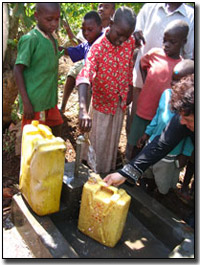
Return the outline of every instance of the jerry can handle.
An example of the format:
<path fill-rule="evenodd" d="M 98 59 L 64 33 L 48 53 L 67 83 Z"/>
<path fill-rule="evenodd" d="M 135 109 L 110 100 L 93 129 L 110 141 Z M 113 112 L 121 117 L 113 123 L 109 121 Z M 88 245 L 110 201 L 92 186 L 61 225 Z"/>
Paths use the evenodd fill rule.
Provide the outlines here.
<path fill-rule="evenodd" d="M 117 193 L 118 191 L 118 189 L 114 187 L 110 186 L 101 185 L 100 188 L 101 191 L 105 191 L 106 192 L 111 194 L 109 195 L 113 195 Z"/>

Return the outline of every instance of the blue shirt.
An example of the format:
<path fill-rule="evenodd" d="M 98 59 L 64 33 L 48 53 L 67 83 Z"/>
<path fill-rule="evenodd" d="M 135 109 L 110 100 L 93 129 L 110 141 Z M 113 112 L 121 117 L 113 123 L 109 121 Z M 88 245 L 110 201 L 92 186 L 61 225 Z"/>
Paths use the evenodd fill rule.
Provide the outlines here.
<path fill-rule="evenodd" d="M 171 97 L 171 89 L 166 89 L 162 94 L 159 103 L 156 114 L 149 125 L 147 127 L 145 133 L 149 135 L 151 135 L 150 136 L 149 140 L 152 141 L 157 135 L 161 135 L 161 134 L 163 130 L 175 114 L 170 109 L 170 104 L 169 104 Z M 180 154 L 183 154 L 187 156 L 191 156 L 194 147 L 190 137 L 186 137 L 167 155 L 172 156 L 176 156 Z"/>
<path fill-rule="evenodd" d="M 67 48 L 68 54 L 72 61 L 75 62 L 79 61 L 84 59 L 85 60 L 87 56 L 87 52 L 88 54 L 90 47 L 93 45 L 91 44 L 87 41 L 85 42 L 84 42 L 74 47 L 69 47 Z M 102 32 L 99 37 L 97 39 L 103 34 Z"/>
<path fill-rule="evenodd" d="M 85 43 L 82 43 L 75 47 L 69 47 L 67 48 L 68 54 L 72 61 L 75 62 L 80 61 L 78 60 L 86 59 L 87 54 L 91 46 L 92 45 L 87 42 L 83 42 Z"/>

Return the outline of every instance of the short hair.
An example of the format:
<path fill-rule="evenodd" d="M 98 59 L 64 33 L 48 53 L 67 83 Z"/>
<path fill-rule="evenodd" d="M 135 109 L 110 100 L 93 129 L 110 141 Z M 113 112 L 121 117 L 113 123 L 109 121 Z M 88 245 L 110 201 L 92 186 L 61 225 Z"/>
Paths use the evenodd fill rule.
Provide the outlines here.
<path fill-rule="evenodd" d="M 48 6 L 52 8 L 53 9 L 60 9 L 60 4 L 59 3 L 51 2 L 53 3 L 49 2 L 51 3 L 36 3 L 36 12 L 41 12 L 42 9 L 46 7 L 44 6 Z"/>
<path fill-rule="evenodd" d="M 181 33 L 183 38 L 187 38 L 188 32 L 189 32 L 189 28 L 188 24 L 184 21 L 179 19 L 171 21 L 166 27 L 165 29 L 165 33 L 166 31 L 173 30 L 177 32 L 178 34 Z"/>
<path fill-rule="evenodd" d="M 172 86 L 172 93 L 171 100 L 170 102 L 172 111 L 179 113 L 182 112 L 184 113 L 184 116 L 188 116 L 192 114 L 194 114 L 194 74 L 190 74 L 192 75 L 186 75 L 188 76 L 182 78 Z"/>
<path fill-rule="evenodd" d="M 122 20 L 126 21 L 130 28 L 130 29 L 134 30 L 135 28 L 136 20 L 136 16 L 134 12 L 131 8 L 123 6 L 119 8 L 118 8 L 114 15 L 114 23 L 119 24 L 120 24 Z"/>
<path fill-rule="evenodd" d="M 108 3 L 103 2 L 103 4 L 110 4 L 115 11 L 116 5 L 116 4 L 112 2 Z M 101 4 L 100 2 L 99 4 Z"/>
<path fill-rule="evenodd" d="M 114 10 L 115 10 L 116 6 L 115 3 L 108 3 L 111 4 Z"/>
<path fill-rule="evenodd" d="M 100 17 L 98 13 L 99 12 L 93 11 L 88 12 L 84 17 L 84 20 L 91 19 L 95 20 L 96 24 L 99 26 L 101 26 L 102 22 Z"/>

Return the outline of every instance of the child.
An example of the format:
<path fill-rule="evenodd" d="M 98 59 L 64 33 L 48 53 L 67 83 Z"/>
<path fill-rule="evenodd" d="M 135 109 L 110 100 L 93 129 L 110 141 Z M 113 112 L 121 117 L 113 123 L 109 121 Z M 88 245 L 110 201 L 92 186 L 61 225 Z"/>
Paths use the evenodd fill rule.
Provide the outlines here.
<path fill-rule="evenodd" d="M 78 62 L 70 71 L 67 76 L 67 80 L 65 85 L 63 98 L 61 107 L 61 111 L 65 113 L 65 107 L 68 99 L 75 85 L 75 83 L 76 77 L 84 65 L 84 61 L 91 46 L 95 41 L 96 39 L 102 35 L 102 26 L 101 19 L 99 15 L 96 11 L 91 11 L 85 15 L 83 20 L 82 27 L 83 35 L 84 37 L 87 41 L 78 45 L 79 46 L 73 47 L 63 48 L 65 51 L 65 55 L 69 55 L 73 62 Z"/>
<path fill-rule="evenodd" d="M 180 172 L 183 167 L 186 163 L 187 159 L 191 156 L 193 149 L 193 145 L 190 138 L 188 137 L 182 140 L 166 157 L 155 164 L 146 170 L 143 175 L 142 183 L 148 183 L 148 178 L 154 178 L 159 192 L 162 194 L 167 194 L 170 188 L 175 189 L 178 181 Z M 161 96 L 158 108 L 156 114 L 149 125 L 147 127 L 143 136 L 138 140 L 137 147 L 141 148 L 148 139 L 150 143 L 157 135 L 160 135 L 163 130 L 174 115 L 175 113 L 171 112 L 170 107 L 170 102 L 172 90 L 170 89 L 166 89 Z M 187 59 L 178 63 L 175 67 L 173 73 L 173 82 L 180 80 L 184 76 L 194 73 L 194 61 Z M 179 160 L 179 166 L 176 164 Z"/>
<path fill-rule="evenodd" d="M 163 40 L 163 49 L 159 48 L 154 48 L 150 50 L 147 54 L 143 56 L 140 63 L 141 67 L 141 72 L 144 81 L 144 85 L 142 90 L 138 98 L 137 105 L 137 109 L 131 125 L 130 133 L 128 137 L 127 151 L 127 159 L 129 160 L 133 158 L 137 153 L 136 144 L 138 140 L 143 134 L 147 125 L 148 125 L 154 116 L 156 112 L 161 94 L 165 89 L 170 87 L 171 83 L 171 78 L 174 66 L 181 61 L 180 53 L 181 49 L 187 41 L 187 36 L 189 28 L 186 22 L 179 20 L 175 20 L 168 24 L 165 30 Z"/>
<path fill-rule="evenodd" d="M 59 137 L 61 133 L 61 125 L 63 121 L 57 106 L 57 89 L 58 67 L 58 62 L 61 55 L 58 49 L 58 45 L 57 41 L 53 36 L 53 32 L 58 28 L 60 15 L 60 5 L 57 3 L 37 3 L 36 8 L 35 17 L 37 21 L 37 26 L 27 34 L 21 37 L 18 46 L 18 52 L 14 72 L 20 95 L 20 106 L 23 110 L 22 125 L 22 129 L 25 124 L 30 124 L 32 120 L 38 120 L 42 123 L 51 127 L 54 135 Z"/>
<path fill-rule="evenodd" d="M 67 79 L 65 84 L 64 93 L 63 99 L 61 107 L 61 110 L 64 114 L 67 102 L 75 86 L 75 81 L 77 76 L 83 67 L 84 65 L 84 61 L 77 61 L 71 68 L 67 75 Z M 115 3 L 99 3 L 98 8 L 98 13 L 100 17 L 102 24 L 102 32 L 105 32 L 109 25 L 112 17 L 115 11 Z M 84 17 L 84 22 L 87 18 L 88 22 L 89 23 L 85 23 L 85 24 L 81 31 L 83 33 L 83 28 L 85 32 L 88 28 L 88 30 L 92 35 L 94 30 L 92 28 L 92 24 L 94 28 L 94 23 L 90 23 L 88 15 L 87 17 Z M 84 37 L 85 41 L 88 41 L 84 33 Z M 90 43 L 92 44 L 96 39 L 95 39 Z M 69 32 L 69 25 L 67 29 Z"/>
<path fill-rule="evenodd" d="M 120 7 L 116 12 L 114 16 L 114 20 L 105 34 L 95 42 L 89 51 L 85 66 L 77 78 L 77 83 L 79 90 L 79 126 L 82 132 L 87 132 L 91 131 L 89 135 L 90 142 L 96 153 L 96 173 L 103 173 L 109 172 L 116 167 L 117 152 L 120 135 L 123 121 L 124 113 L 127 104 L 131 99 L 127 96 L 132 89 L 133 52 L 135 47 L 135 41 L 131 35 L 134 30 L 136 20 L 136 16 L 130 8 L 124 7 Z M 87 90 L 90 84 L 92 84 L 92 104 L 89 115 L 86 108 Z M 81 155 L 82 159 L 87 160 L 88 146 L 85 146 Z"/>

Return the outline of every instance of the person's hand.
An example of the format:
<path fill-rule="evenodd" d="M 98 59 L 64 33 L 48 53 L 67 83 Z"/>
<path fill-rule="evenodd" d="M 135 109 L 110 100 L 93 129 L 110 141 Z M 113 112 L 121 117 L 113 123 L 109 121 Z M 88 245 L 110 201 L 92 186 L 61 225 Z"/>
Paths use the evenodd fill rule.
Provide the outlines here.
<path fill-rule="evenodd" d="M 65 29 L 68 30 L 70 28 L 69 24 L 67 20 L 62 20 L 62 23 Z"/>
<path fill-rule="evenodd" d="M 82 110 L 80 110 L 79 113 L 79 127 L 81 131 L 81 132 L 86 133 L 84 132 L 89 132 L 91 129 L 92 125 L 92 121 L 90 117 L 87 112 L 86 112 Z"/>
<path fill-rule="evenodd" d="M 143 32 L 141 31 L 137 31 L 133 33 L 135 40 L 136 47 L 141 47 L 143 43 L 144 46 L 146 42 L 145 41 L 145 37 L 144 39 Z"/>
<path fill-rule="evenodd" d="M 145 144 L 149 138 L 150 136 L 144 133 L 142 137 L 137 141 L 137 146 L 136 144 L 137 148 L 142 148 Z"/>
<path fill-rule="evenodd" d="M 25 119 L 30 120 L 34 119 L 34 110 L 31 104 L 32 103 L 27 103 L 29 104 L 23 104 L 23 114 Z"/>
<path fill-rule="evenodd" d="M 107 185 L 119 186 L 119 185 L 123 184 L 126 180 L 125 176 L 124 178 L 120 173 L 113 173 L 108 175 L 102 180 L 107 183 Z"/>

